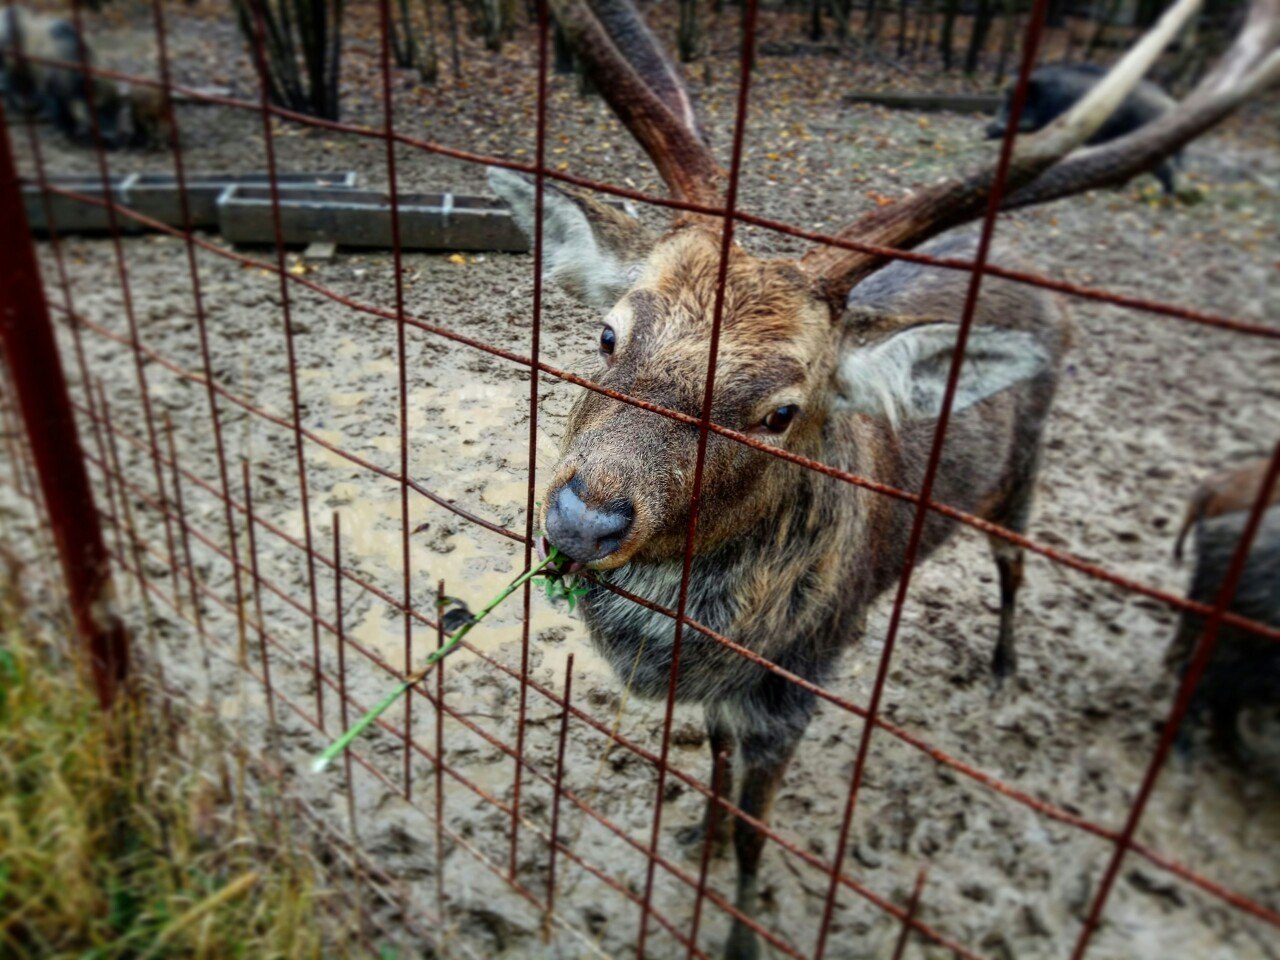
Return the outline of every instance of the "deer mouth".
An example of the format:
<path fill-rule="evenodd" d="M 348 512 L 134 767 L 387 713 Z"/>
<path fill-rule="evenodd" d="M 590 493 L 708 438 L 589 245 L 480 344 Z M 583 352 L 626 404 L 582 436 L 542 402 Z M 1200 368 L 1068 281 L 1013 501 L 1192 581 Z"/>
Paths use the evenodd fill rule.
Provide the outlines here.
<path fill-rule="evenodd" d="M 537 537 L 535 547 L 538 558 L 541 562 L 546 560 L 552 550 L 556 549 L 545 534 Z M 559 574 L 564 575 L 576 573 L 586 568 L 584 564 L 576 560 L 569 559 L 566 565 L 563 561 L 551 565 Z M 561 558 L 567 558 L 566 554 L 561 553 Z"/>

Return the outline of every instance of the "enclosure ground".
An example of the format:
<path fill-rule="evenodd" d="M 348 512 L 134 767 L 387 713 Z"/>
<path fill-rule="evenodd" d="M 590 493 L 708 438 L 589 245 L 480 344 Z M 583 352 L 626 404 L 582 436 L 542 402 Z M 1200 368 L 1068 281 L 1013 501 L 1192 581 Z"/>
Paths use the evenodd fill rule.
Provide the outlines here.
<path fill-rule="evenodd" d="M 1019 675 L 997 693 L 987 670 L 997 626 L 998 589 L 984 537 L 965 529 L 915 575 L 884 702 L 885 718 L 980 770 L 1087 819 L 1118 830 L 1150 758 L 1173 688 L 1161 660 L 1177 616 L 1162 604 L 1033 557 L 1021 601 Z M 1053 415 L 1031 538 L 1160 589 L 1180 590 L 1187 575 L 1170 557 L 1185 497 L 1204 474 L 1270 448 L 1280 431 L 1280 349 L 1270 340 L 1080 299 L 1070 304 L 1075 341 Z M 357 769 L 354 779 L 359 845 L 404 884 L 410 918 L 439 933 L 448 956 L 633 956 L 640 908 L 565 857 L 558 868 L 557 924 L 544 945 L 542 917 L 467 848 L 507 868 L 512 817 L 474 792 L 512 803 L 514 761 L 463 723 L 514 745 L 521 688 L 511 676 L 464 652 L 445 666 L 445 701 L 463 716 L 446 722 L 445 843 L 436 851 L 434 765 L 413 754 L 406 800 L 402 741 L 380 730 L 360 751 L 395 787 Z M 846 870 L 878 895 L 903 906 L 921 865 L 930 866 L 919 917 L 986 958 L 1067 956 L 1111 850 L 1108 842 L 1032 811 L 885 734 L 874 737 Z M 1185 176 L 1200 202 L 1162 201 L 1150 180 L 1001 218 L 997 233 L 1034 272 L 1274 326 L 1280 243 L 1280 107 L 1271 99 L 1186 151 Z M 847 60 L 761 56 L 754 76 L 740 204 L 747 211 L 823 230 L 980 156 L 980 118 L 842 105 L 840 95 L 903 79 Z M 528 472 L 528 368 L 410 326 L 407 332 L 409 476 L 462 508 L 523 534 Z M 1280 775 L 1247 777 L 1200 746 L 1170 762 L 1137 835 L 1143 844 L 1274 910 L 1280 910 Z M 399 468 L 397 325 L 288 284 L 301 421 L 316 437 L 395 473 Z M 228 538 L 202 368 L 185 243 L 153 235 L 122 241 L 132 311 L 144 345 L 198 376 L 184 379 L 154 361 L 141 364 L 158 425 L 171 418 L 182 465 L 210 488 L 183 479 L 186 519 L 223 550 Z M 240 737 L 281 757 L 296 791 L 345 826 L 342 769 L 314 777 L 305 763 L 328 739 L 279 703 L 279 737 L 270 737 L 263 692 L 236 667 L 238 632 L 231 611 L 203 597 L 204 639 L 156 595 L 144 621 L 136 579 L 119 577 L 142 654 L 154 648 L 171 681 L 215 702 Z M 1131 854 L 1090 957 L 1240 959 L 1280 957 L 1274 930 Z M 527 33 L 501 57 L 468 57 L 463 79 L 423 88 L 411 73 L 397 73 L 397 130 L 458 148 L 529 160 L 533 154 L 534 47 Z M 201 251 L 196 258 L 216 383 L 288 423 L 293 415 L 279 283 L 275 274 Z M 530 352 L 531 257 L 404 255 L 405 311 L 425 321 L 522 356 Z M 309 439 L 304 445 L 315 550 L 331 551 L 333 515 L 342 514 L 344 565 L 401 600 L 400 485 Z M 70 289 L 62 291 L 51 245 L 40 246 L 49 297 L 114 335 L 81 331 L 88 368 L 109 399 L 113 424 L 147 443 L 115 250 L 107 239 L 63 238 Z M 475 606 L 523 567 L 524 546 L 476 526 L 411 492 L 411 580 L 413 606 L 431 613 L 438 579 Z M 776 830 L 819 857 L 832 856 L 861 727 L 856 718 L 822 707 L 787 774 L 773 815 Z M 574 703 L 642 748 L 657 752 L 663 709 L 631 698 L 591 650 L 579 620 L 533 597 L 529 675 L 559 692 L 570 652 L 575 656 Z M 290 599 L 263 591 L 273 683 L 306 714 L 316 709 L 310 659 L 308 563 L 299 548 L 259 528 L 260 571 Z M 650 839 L 654 768 L 578 720 L 570 724 L 564 783 L 644 847 Z M 570 79 L 554 78 L 549 111 L 552 162 L 576 173 L 658 192 L 658 180 L 599 100 L 578 98 Z M 303 540 L 293 432 L 219 402 L 233 494 L 241 503 L 240 459 L 250 462 L 257 516 Z M 265 168 L 261 119 L 246 110 L 185 106 L 179 114 L 187 170 L 236 172 Z M 199 8 L 170 22 L 178 82 L 231 84 L 246 98 L 257 94 L 232 25 Z M 774 844 L 765 852 L 763 923 L 803 953 L 811 952 L 827 877 Z M 275 124 L 279 170 L 355 169 L 367 187 L 387 185 L 382 141 Z M 559 832 L 574 851 L 633 894 L 644 889 L 646 855 L 566 801 Z M 308 263 L 291 253 L 289 272 L 385 310 L 394 310 L 394 263 L 390 252 Z M 595 374 L 599 316 L 548 290 L 542 320 L 542 359 L 585 376 Z M 170 571 L 150 458 L 119 442 L 148 578 L 168 592 L 190 592 Z M 690 77 L 713 143 L 728 144 L 737 76 L 731 22 Z M 346 637 L 398 669 L 405 663 L 403 618 L 385 602 L 344 584 Z M 884 912 L 844 890 L 827 957 L 888 957 L 900 928 Z M 545 893 L 550 787 L 524 774 L 516 878 L 540 897 Z M 405 147 L 397 151 L 400 189 L 485 192 L 483 169 Z M 374 33 L 354 31 L 344 118 L 376 126 L 382 122 Z M 540 375 L 536 472 L 548 477 L 576 386 Z M 833 692 L 866 703 L 889 611 L 885 598 L 874 608 L 865 644 L 847 653 Z M 701 796 L 669 777 L 659 852 L 693 877 L 699 864 L 673 834 L 700 816 Z M 519 674 L 522 606 L 516 597 L 472 635 L 481 650 Z M 529 691 L 524 753 L 539 771 L 553 773 L 560 708 Z M 109 29 L 98 45 L 109 66 L 148 69 L 149 21 Z M 709 773 L 700 717 L 678 709 L 672 764 L 703 780 Z M 202 589 L 233 603 L 231 566 L 203 541 L 189 543 Z M 347 650 L 349 692 L 367 705 L 392 686 L 383 668 Z M 659 867 L 654 907 L 687 931 L 692 894 Z M 39 131 L 49 174 L 96 170 L 92 156 Z M 33 521 L 11 486 L 0 485 L 5 539 Z M 112 170 L 172 172 L 168 154 L 113 154 Z M 795 253 L 794 240 L 747 228 L 740 240 L 754 252 Z M 336 623 L 333 578 L 323 563 L 314 575 L 320 617 Z M 728 925 L 709 904 L 699 944 L 713 955 Z M 60 323 L 75 401 L 87 406 L 69 325 Z M 434 745 L 433 713 L 423 699 L 413 703 L 413 738 Z M 663 927 L 650 925 L 653 956 L 683 955 Z M 731 896 L 732 863 L 712 863 L 711 888 Z M 435 631 L 413 625 L 413 661 L 436 644 Z M 341 728 L 336 693 L 323 689 L 327 732 Z M 322 664 L 336 676 L 336 640 L 321 628 Z M 951 956 L 917 937 L 907 956 Z M 133 562 L 132 546 L 108 526 L 108 543 Z M 9 131 L 31 174 L 25 130 Z M 247 550 L 243 514 L 235 516 L 239 551 Z M 242 252 L 274 264 L 272 249 Z M 90 457 L 102 455 L 84 421 Z"/>

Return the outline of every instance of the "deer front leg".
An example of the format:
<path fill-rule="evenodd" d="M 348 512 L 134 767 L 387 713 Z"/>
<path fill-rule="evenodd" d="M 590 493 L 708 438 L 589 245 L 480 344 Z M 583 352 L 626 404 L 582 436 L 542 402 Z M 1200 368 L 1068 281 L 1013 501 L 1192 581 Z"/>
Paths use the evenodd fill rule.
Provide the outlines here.
<path fill-rule="evenodd" d="M 712 856 L 719 856 L 726 847 L 732 831 L 732 819 L 722 808 L 718 809 L 712 797 L 707 797 L 702 822 L 677 831 L 676 840 L 691 853 L 700 853 L 702 842 L 712 843 Z M 711 755 L 711 767 L 706 782 L 708 786 L 715 786 L 717 760 L 723 752 L 725 756 L 719 787 L 720 796 L 733 797 L 733 760 L 736 744 L 732 731 L 712 707 L 708 706 L 705 711 L 705 718 Z"/>
<path fill-rule="evenodd" d="M 754 919 L 758 909 L 759 865 L 766 838 L 760 830 L 739 818 L 734 818 L 733 835 L 738 871 L 735 906 L 740 913 Z M 739 809 L 757 820 L 767 824 L 774 797 L 793 750 L 788 748 L 785 755 L 769 763 L 748 765 L 743 771 L 741 792 L 738 801 Z M 758 934 L 736 917 L 725 948 L 725 960 L 756 960 L 761 955 Z"/>
<path fill-rule="evenodd" d="M 798 742 L 809 722 L 815 701 L 811 693 L 777 676 L 770 675 L 749 700 L 738 704 L 729 715 L 735 720 L 741 764 L 741 784 L 737 807 L 745 814 L 766 826 L 778 786 Z M 760 860 L 766 836 L 757 828 L 740 817 L 735 817 L 733 835 L 738 871 L 735 907 L 742 915 L 755 919 L 758 910 Z M 736 917 L 725 948 L 725 960 L 756 960 L 761 955 L 758 934 Z"/>
<path fill-rule="evenodd" d="M 1014 629 L 1014 624 L 1017 594 L 1023 580 L 1024 557 L 1022 548 L 1003 541 L 998 542 L 992 537 L 992 548 L 999 573 L 1000 591 L 1000 618 L 998 638 L 993 657 L 992 668 L 996 683 L 1000 684 L 1016 670 L 1017 662 Z"/>

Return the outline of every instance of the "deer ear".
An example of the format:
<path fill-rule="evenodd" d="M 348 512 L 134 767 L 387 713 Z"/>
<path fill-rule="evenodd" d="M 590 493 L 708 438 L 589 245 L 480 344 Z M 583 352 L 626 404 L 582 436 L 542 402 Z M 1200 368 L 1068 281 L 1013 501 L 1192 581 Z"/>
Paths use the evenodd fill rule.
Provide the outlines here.
<path fill-rule="evenodd" d="M 896 427 L 900 420 L 936 418 L 940 414 L 950 368 L 954 356 L 958 325 L 939 322 L 909 327 L 866 347 L 845 348 L 837 370 L 837 407 L 887 420 Z M 1032 333 L 981 326 L 970 331 L 952 411 L 959 412 L 999 392 L 1036 376 L 1050 365 L 1050 354 Z"/>
<path fill-rule="evenodd" d="M 653 239 L 636 218 L 583 192 L 544 181 L 543 261 L 544 279 L 558 284 L 575 297 L 593 306 L 611 307 L 634 284 L 653 245 Z M 534 242 L 536 190 L 531 178 L 502 168 L 490 167 L 488 173 L 489 185 L 508 204 L 519 228 Z"/>

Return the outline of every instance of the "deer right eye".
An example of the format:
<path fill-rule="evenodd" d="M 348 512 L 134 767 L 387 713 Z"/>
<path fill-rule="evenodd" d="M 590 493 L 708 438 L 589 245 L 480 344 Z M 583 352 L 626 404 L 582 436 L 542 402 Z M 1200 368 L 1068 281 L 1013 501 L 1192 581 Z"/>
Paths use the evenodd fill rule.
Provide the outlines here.
<path fill-rule="evenodd" d="M 606 325 L 603 330 L 600 337 L 600 349 L 603 354 L 610 357 L 614 352 L 616 345 L 616 334 L 611 326 Z"/>
<path fill-rule="evenodd" d="M 771 433 L 778 434 L 785 432 L 799 411 L 799 406 L 792 404 L 777 408 L 769 413 L 761 422 L 761 427 Z"/>

